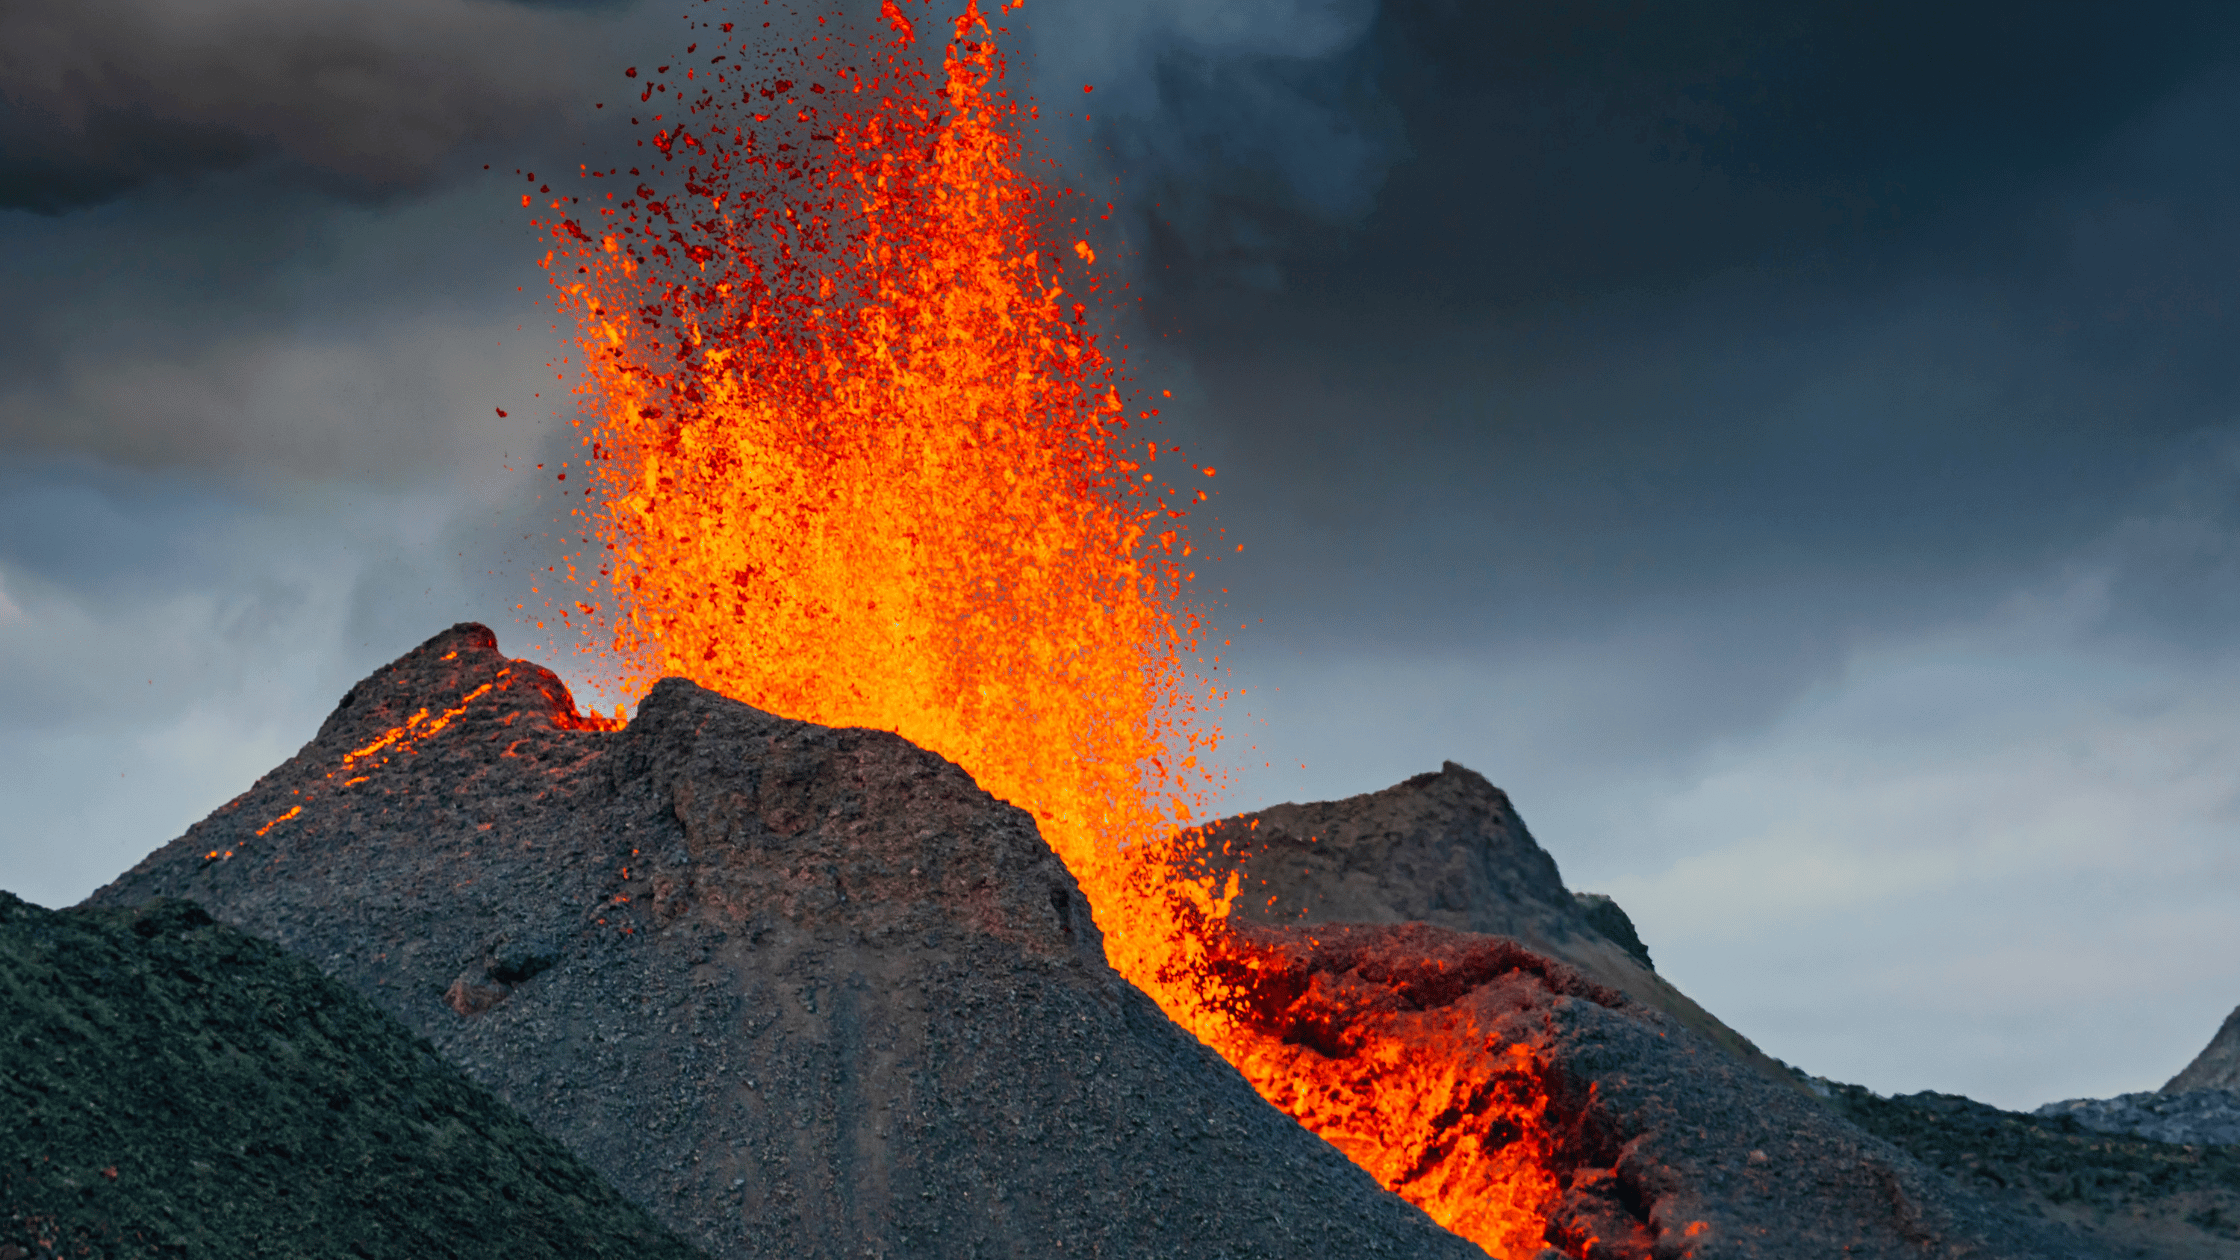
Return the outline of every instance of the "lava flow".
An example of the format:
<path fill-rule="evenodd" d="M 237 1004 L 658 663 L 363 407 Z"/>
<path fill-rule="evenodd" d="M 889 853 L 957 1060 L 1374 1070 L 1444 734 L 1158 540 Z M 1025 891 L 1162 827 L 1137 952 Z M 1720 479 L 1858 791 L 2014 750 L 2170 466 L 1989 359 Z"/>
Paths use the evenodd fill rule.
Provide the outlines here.
<path fill-rule="evenodd" d="M 1035 112 L 1005 88 L 998 27 L 968 0 L 935 71 L 918 54 L 909 16 L 886 0 L 887 42 L 862 46 L 820 34 L 757 77 L 742 70 L 749 45 L 719 20 L 673 64 L 625 70 L 647 131 L 636 166 L 583 169 L 572 193 L 527 178 L 548 211 L 546 268 L 578 330 L 589 419 L 582 506 L 601 549 L 572 559 L 585 594 L 568 617 L 610 628 L 612 663 L 629 689 L 675 674 L 781 715 L 829 725 L 890 729 L 963 765 L 989 792 L 1027 808 L 1091 900 L 1114 966 L 1287 1110 L 1444 1224 L 1505 1257 L 1538 1251 L 1557 1189 L 1546 1160 L 1545 1092 L 1522 1048 L 1408 1040 L 1363 1023 L 1346 1043 L 1302 1048 L 1254 1018 L 1261 972 L 1223 924 L 1235 887 L 1181 877 L 1168 864 L 1174 829 L 1202 813 L 1217 734 L 1189 590 L 1197 545 L 1177 525 L 1212 475 L 1140 431 L 1157 411 L 1123 399 L 1124 380 L 1090 319 L 1105 283 L 1079 216 L 1028 172 L 1018 133 Z"/>

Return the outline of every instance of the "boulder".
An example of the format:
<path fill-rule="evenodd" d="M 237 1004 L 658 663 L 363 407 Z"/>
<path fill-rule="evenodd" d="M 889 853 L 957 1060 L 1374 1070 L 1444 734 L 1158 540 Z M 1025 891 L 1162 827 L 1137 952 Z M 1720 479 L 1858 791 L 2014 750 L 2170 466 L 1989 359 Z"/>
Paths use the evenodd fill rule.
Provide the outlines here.
<path fill-rule="evenodd" d="M 1645 968 L 1654 971 L 1653 961 L 1632 920 L 1614 900 L 1605 894 L 1581 892 L 1574 894 L 1574 899 L 1584 913 L 1588 924 L 1607 939 L 1620 946 Z"/>

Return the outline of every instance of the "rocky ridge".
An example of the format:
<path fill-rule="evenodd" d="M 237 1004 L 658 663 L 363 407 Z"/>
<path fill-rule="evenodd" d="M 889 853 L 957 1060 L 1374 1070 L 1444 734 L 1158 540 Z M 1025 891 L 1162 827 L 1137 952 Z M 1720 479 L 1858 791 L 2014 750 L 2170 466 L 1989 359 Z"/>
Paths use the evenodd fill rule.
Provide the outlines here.
<path fill-rule="evenodd" d="M 1112 972 L 1082 894 L 1023 812 L 988 797 L 957 767 L 882 731 L 826 729 L 780 719 L 673 679 L 656 686 L 625 730 L 580 717 L 557 677 L 499 654 L 488 629 L 463 624 L 358 684 L 301 753 L 93 897 L 98 906 L 192 897 L 222 921 L 282 943 L 373 998 L 686 1238 L 717 1256 L 1478 1256 L 1254 1094 L 1241 1078 Z"/>
<path fill-rule="evenodd" d="M 2163 1086 L 2159 1092 L 2166 1094 L 2177 1094 L 2201 1090 L 2218 1090 L 2240 1092 L 2240 1007 L 2226 1017 L 2210 1041 L 2191 1063 Z"/>
<path fill-rule="evenodd" d="M 982 793 L 960 769 L 889 734 L 791 723 L 672 679 L 657 686 L 625 729 L 580 716 L 556 677 L 499 654 L 487 629 L 461 625 L 355 687 L 303 752 L 94 897 L 101 906 L 192 896 L 221 920 L 281 942 L 371 996 L 683 1236 L 719 1256 L 1476 1256 L 1297 1125 L 1109 970 L 1089 907 L 1025 814 Z M 1548 1239 L 1572 1257 L 2101 1256 L 2089 1240 L 1988 1204 L 1682 1024 L 1535 944 L 1549 940 L 1650 973 L 1592 926 L 1518 823 L 1506 855 L 1469 839 L 1513 810 L 1479 777 L 1455 767 L 1394 790 L 1416 826 L 1403 875 L 1461 838 L 1467 875 L 1541 916 L 1511 938 L 1422 923 L 1237 923 L 1228 955 L 1255 973 L 1249 1004 L 1269 1055 L 1311 1056 L 1374 1076 L 1364 1033 L 1452 1076 L 1454 1116 L 1538 1089 L 1547 1099 L 1547 1169 L 1561 1184 Z M 1520 1133 L 1488 1131 L 1491 1154 L 1507 1153 Z M 1468 882 L 1454 905 L 1426 908 L 1470 917 Z"/>
<path fill-rule="evenodd" d="M 2104 1099 L 2071 1099 L 2041 1105 L 2031 1114 L 2048 1119 L 2065 1119 L 2094 1132 L 2132 1136 L 2151 1141 L 2180 1145 L 2215 1145 L 2240 1143 L 2240 1097 L 2224 1089 L 2206 1089 L 2172 1093 L 2142 1091 Z"/>
<path fill-rule="evenodd" d="M 1195 860 L 1205 872 L 1239 874 L 1242 892 L 1231 913 L 1240 920 L 1268 924 L 1421 922 L 1464 931 L 1509 936 L 1670 1017 L 1785 1089 L 1795 1087 L 1789 1072 L 1653 971 L 1629 918 L 1609 898 L 1567 890 L 1553 858 L 1534 840 L 1506 793 L 1472 770 L 1451 762 L 1381 791 L 1335 801 L 1283 805 L 1214 822 L 1197 835 Z"/>
<path fill-rule="evenodd" d="M 2066 1226 L 2115 1255 L 2170 1260 L 2233 1260 L 2240 1257 L 2240 1146 L 2177 1144 L 2085 1127 L 2075 1115 L 2008 1112 L 1964 1097 L 1928 1092 L 1885 1098 L 1859 1086 L 1814 1079 L 1814 1088 L 1847 1120 L 1895 1145 L 1964 1188 L 2035 1218 Z"/>

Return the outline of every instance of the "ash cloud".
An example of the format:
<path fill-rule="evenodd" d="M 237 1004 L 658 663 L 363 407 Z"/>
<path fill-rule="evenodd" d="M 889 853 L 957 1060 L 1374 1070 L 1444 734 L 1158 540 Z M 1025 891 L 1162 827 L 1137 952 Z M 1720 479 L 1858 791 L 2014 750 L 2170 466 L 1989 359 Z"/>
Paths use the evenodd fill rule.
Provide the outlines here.
<path fill-rule="evenodd" d="M 1031 80 L 1072 181 L 1094 200 L 1114 199 L 1139 238 L 1150 220 L 1184 226 L 1194 260 L 1240 283 L 1263 289 L 1280 285 L 1269 254 L 1303 229 L 1356 220 L 1370 209 L 1387 169 L 1407 151 L 1399 121 L 1363 54 L 1379 19 L 1376 0 L 1234 0 L 1212 3 L 1154 0 L 1132 5 L 1080 5 L 1024 14 Z"/>
<path fill-rule="evenodd" d="M 1222 508 L 1233 535 L 1266 539 L 1250 596 L 1343 638 L 1365 623 L 1419 645 L 1565 632 L 1688 593 L 1782 585 L 1835 591 L 1828 622 L 1864 617 L 1889 628 L 1950 615 L 1987 574 L 2025 569 L 2084 544 L 2154 483 L 2176 445 L 2240 415 L 2229 313 L 2240 309 L 2240 186 L 2227 163 L 2240 93 L 2240 17 L 2210 6 L 2171 5 L 2149 24 L 2107 13 L 1998 7 L 1932 19 L 1928 8 L 1725 4 L 1666 11 L 1581 2 L 1523 9 L 1392 2 L 1322 64 L 1357 76 L 1360 115 L 1390 109 L 1399 139 L 1357 218 L 1300 215 L 1297 200 L 1247 196 L 1253 171 L 1234 163 L 1216 216 L 1156 216 L 1141 239 L 1145 321 L 1189 367 L 1193 398 L 1175 417 L 1196 446 L 1236 467 Z M 1332 584 L 1376 593 L 1333 619 L 1315 595 Z M 1148 185 L 1190 182 L 1183 163 L 1137 172 Z"/>
<path fill-rule="evenodd" d="M 2034 240 L 1986 241 L 1966 230 L 2139 119 L 2178 86 L 2231 63 L 2240 21 L 2213 4 L 2165 4 L 2150 23 L 2100 9 L 1837 4 L 1806 11 L 1758 0 L 1657 8 L 1584 0 L 1537 6 L 1470 6 L 1424 0 L 1332 5 L 1264 0 L 1183 14 L 1158 4 L 1036 29 L 1037 64 L 1102 70 L 1117 80 L 1117 102 L 1097 102 L 1099 141 L 1129 181 L 1166 201 L 1212 180 L 1235 215 L 1259 214 L 1277 228 L 1286 208 L 1357 229 L 1336 238 L 1300 230 L 1261 245 L 1343 298 L 1404 293 L 1410 302 L 1484 308 L 1547 295 L 1691 282 L 1741 264 L 1808 270 L 1876 249 L 1984 253 L 2009 264 Z M 1194 258 L 1219 254 L 1198 225 L 1175 221 L 1176 238 Z M 1070 84 L 1043 73 L 1046 101 Z"/>
<path fill-rule="evenodd" d="M 587 107 L 583 87 L 600 46 L 594 10 L 450 0 L 406 0 L 377 4 L 298 4 L 275 0 L 199 0 L 191 5 L 137 0 L 91 0 L 65 5 L 11 5 L 0 22 L 0 207 L 54 214 L 99 204 L 148 185 L 273 162 L 334 195 L 364 201 L 425 189 L 445 175 L 463 144 L 514 140 Z"/>

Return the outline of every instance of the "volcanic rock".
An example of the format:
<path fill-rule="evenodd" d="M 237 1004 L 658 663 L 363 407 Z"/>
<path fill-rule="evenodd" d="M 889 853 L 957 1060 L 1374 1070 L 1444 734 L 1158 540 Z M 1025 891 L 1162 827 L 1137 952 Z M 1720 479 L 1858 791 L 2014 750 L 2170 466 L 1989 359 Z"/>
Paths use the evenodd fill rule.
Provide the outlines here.
<path fill-rule="evenodd" d="M 1082 893 L 1022 811 L 988 797 L 956 766 L 883 731 L 827 729 L 781 719 L 673 679 L 657 684 L 624 730 L 577 714 L 565 686 L 541 667 L 501 657 L 487 628 L 462 624 L 355 686 L 302 752 L 93 897 L 105 907 L 191 896 L 222 921 L 280 942 L 371 996 L 681 1234 L 720 1256 L 1477 1256 L 1257 1096 L 1237 1074 L 1112 972 Z"/>
<path fill-rule="evenodd" d="M 1849 1120 L 1896 1145 L 1968 1189 L 2039 1218 L 2069 1224 L 2116 1255 L 2191 1260 L 2240 1256 L 2240 1146 L 2178 1144 L 2107 1133 L 2085 1126 L 2077 1114 L 2042 1107 L 2039 1114 L 2008 1112 L 1964 1097 L 1927 1092 L 1884 1098 L 1860 1086 L 1815 1080 L 1835 1108 Z"/>
<path fill-rule="evenodd" d="M 1444 1046 L 1458 1076 L 1478 1082 L 1476 1097 L 1497 1098 L 1516 1089 L 1512 1071 L 1487 1049 L 1527 1049 L 1552 1123 L 1548 1161 L 1563 1183 L 1549 1236 L 1569 1253 L 1595 1256 L 2097 1256 L 2108 1252 L 2069 1226 L 2049 1226 L 2018 1206 L 1988 1199 L 1837 1114 L 1778 1065 L 1655 975 L 1624 911 L 1604 897 L 1571 894 L 1502 791 L 1453 762 L 1384 791 L 1335 802 L 1280 806 L 1206 826 L 1187 864 L 1201 873 L 1238 873 L 1242 889 L 1230 912 L 1245 956 L 1235 971 L 1259 982 L 1251 1013 L 1263 1034 L 1303 1055 L 1343 1056 L 1362 1047 Z"/>
<path fill-rule="evenodd" d="M 1204 872 L 1240 874 L 1242 891 L 1231 910 L 1234 919 L 1265 924 L 1422 922 L 1464 931 L 1509 936 L 1676 1020 L 1784 1088 L 1796 1088 L 1789 1072 L 1653 971 L 1629 918 L 1609 898 L 1566 890 L 1554 859 L 1534 840 L 1506 794 L 1477 773 L 1450 761 L 1439 771 L 1417 775 L 1389 789 L 1336 801 L 1281 805 L 1212 823 L 1200 831 L 1194 861 Z"/>
<path fill-rule="evenodd" d="M 2226 1018 L 2209 1043 L 2191 1063 L 2163 1086 L 2159 1093 L 2176 1094 L 2199 1090 L 2220 1090 L 2240 1092 L 2240 1008 L 2236 1008 Z"/>
<path fill-rule="evenodd" d="M 1654 965 L 1646 945 L 1641 939 L 1632 920 L 1612 898 L 1603 894 L 1581 892 L 1574 894 L 1574 900 L 1583 912 L 1589 926 L 1623 949 L 1644 967 L 1654 972 Z"/>
<path fill-rule="evenodd" d="M 2176 1092 L 2137 1092 L 2106 1099 L 2073 1099 L 2040 1105 L 2032 1114 L 2046 1118 L 2068 1118 L 2087 1130 L 2179 1145 L 2219 1145 L 2240 1143 L 2240 1096 L 2221 1088 Z"/>
<path fill-rule="evenodd" d="M 1804 1091 L 1777 1085 L 1680 1024 L 1513 940 L 1431 926 L 1325 923 L 1312 928 L 1242 925 L 1239 959 L 1260 982 L 1247 1016 L 1294 1055 L 1343 1059 L 1363 1046 L 1435 1048 L 1481 1107 L 1517 1089 L 1516 1072 L 1500 1061 L 1523 1049 L 1532 1065 L 1525 1087 L 1546 1092 L 1551 1129 L 1547 1160 L 1562 1185 L 1547 1237 L 1563 1254 L 1601 1260 L 1752 1258 L 1961 1256 L 2034 1260 L 2114 1254 L 2070 1226 L 2052 1225 L 1961 1186 L 1898 1147 L 1859 1128 Z"/>
<path fill-rule="evenodd" d="M 688 1260 L 701 1254 L 674 1238 L 566 1151 L 363 997 L 275 946 L 216 923 L 193 903 L 158 900 L 136 910 L 49 911 L 0 892 L 0 1185 L 0 1256 L 158 1255 L 226 1260 L 342 1255 L 396 1260 L 485 1254 L 501 1238 L 504 1256 Z"/>

